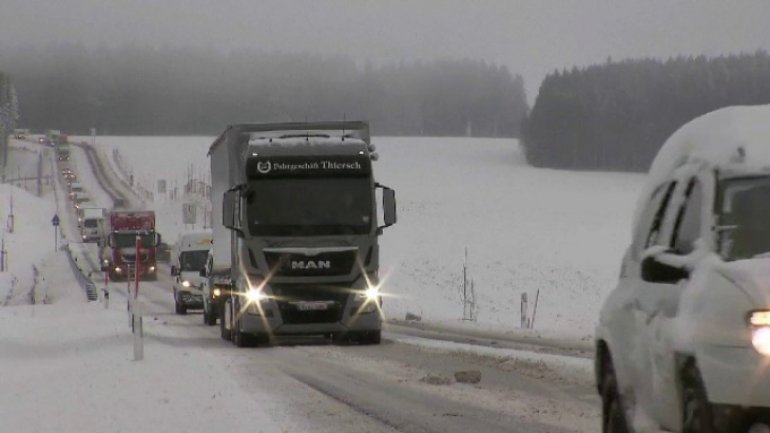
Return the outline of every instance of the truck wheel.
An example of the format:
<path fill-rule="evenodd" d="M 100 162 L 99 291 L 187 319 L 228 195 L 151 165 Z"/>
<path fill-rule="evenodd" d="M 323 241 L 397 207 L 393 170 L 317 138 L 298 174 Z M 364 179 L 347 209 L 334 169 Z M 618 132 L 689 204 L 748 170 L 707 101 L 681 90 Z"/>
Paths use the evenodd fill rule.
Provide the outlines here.
<path fill-rule="evenodd" d="M 612 364 L 611 360 L 607 360 L 607 365 L 605 368 L 602 389 L 602 433 L 627 433 L 629 432 L 624 411 L 617 386 L 617 381 Z"/>
<path fill-rule="evenodd" d="M 682 371 L 682 407 L 684 412 L 682 417 L 683 423 L 681 432 L 685 433 L 715 433 L 713 413 L 712 407 L 708 400 L 701 377 L 695 365 L 690 364 Z"/>
<path fill-rule="evenodd" d="M 232 340 L 233 344 L 240 348 L 249 347 L 253 346 L 254 338 L 251 334 L 244 333 L 240 331 L 240 325 L 237 321 L 233 323 L 233 327 L 231 331 L 232 335 Z"/>
<path fill-rule="evenodd" d="M 377 345 L 381 344 L 381 329 L 376 331 L 368 331 L 362 332 L 360 338 L 359 336 L 359 341 L 361 345 Z"/>
<path fill-rule="evenodd" d="M 222 303 L 221 307 L 220 322 L 220 332 L 222 340 L 231 341 L 231 331 L 227 328 L 226 324 L 231 316 L 225 313 L 225 309 L 229 308 L 229 301 L 227 301 Z"/>

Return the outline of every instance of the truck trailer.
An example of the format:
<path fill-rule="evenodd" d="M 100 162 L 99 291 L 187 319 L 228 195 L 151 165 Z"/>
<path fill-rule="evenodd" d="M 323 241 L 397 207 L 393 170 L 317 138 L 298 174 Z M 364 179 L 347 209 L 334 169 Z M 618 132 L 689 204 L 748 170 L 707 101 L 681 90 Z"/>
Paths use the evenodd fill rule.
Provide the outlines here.
<path fill-rule="evenodd" d="M 213 237 L 212 264 L 206 267 L 210 279 L 229 273 L 229 289 L 221 305 L 220 320 L 221 336 L 239 346 L 268 343 L 273 336 L 318 334 L 332 337 L 336 341 L 355 341 L 365 344 L 379 344 L 382 326 L 378 239 L 384 228 L 396 223 L 395 191 L 375 181 L 372 167 L 377 155 L 371 142 L 367 122 L 335 122 L 258 124 L 237 124 L 228 126 L 209 148 L 212 181 Z M 378 196 L 382 196 L 382 225 L 378 225 Z"/>
<path fill-rule="evenodd" d="M 124 280 L 135 275 L 137 261 L 139 257 L 139 270 L 140 278 L 144 280 L 155 280 L 157 276 L 156 249 L 161 238 L 155 229 L 155 213 L 151 211 L 112 211 L 109 216 L 106 234 L 107 246 L 105 250 L 107 256 L 103 263 L 103 270 L 108 271 L 111 280 Z M 141 238 L 141 251 L 137 251 L 136 246 L 137 237 Z"/>

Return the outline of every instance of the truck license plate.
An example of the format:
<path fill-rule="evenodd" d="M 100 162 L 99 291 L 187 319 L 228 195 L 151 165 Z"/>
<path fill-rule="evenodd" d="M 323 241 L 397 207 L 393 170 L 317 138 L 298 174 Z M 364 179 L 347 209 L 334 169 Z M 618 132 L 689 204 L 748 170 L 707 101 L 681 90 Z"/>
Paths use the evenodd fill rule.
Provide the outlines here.
<path fill-rule="evenodd" d="M 316 301 L 312 302 L 297 302 L 296 305 L 299 311 L 323 311 L 328 309 L 329 307 L 328 303 L 324 301 Z"/>

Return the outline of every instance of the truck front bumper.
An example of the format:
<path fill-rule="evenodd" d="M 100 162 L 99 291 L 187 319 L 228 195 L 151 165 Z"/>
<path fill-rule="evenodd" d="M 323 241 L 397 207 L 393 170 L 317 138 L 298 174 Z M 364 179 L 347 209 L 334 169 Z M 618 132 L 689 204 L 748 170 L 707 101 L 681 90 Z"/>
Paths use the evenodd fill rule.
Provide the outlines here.
<path fill-rule="evenodd" d="M 307 312 L 303 318 L 302 312 L 288 312 L 285 307 L 281 309 L 276 301 L 271 300 L 261 303 L 261 308 L 247 307 L 240 316 L 241 328 L 242 332 L 255 334 L 266 333 L 277 335 L 302 335 L 340 333 L 367 331 L 378 331 L 382 329 L 382 318 L 378 307 L 368 312 L 360 312 L 360 306 L 350 301 L 337 307 L 343 311 Z"/>
<path fill-rule="evenodd" d="M 177 295 L 178 297 L 179 303 L 187 307 L 196 308 L 203 308 L 203 296 L 198 293 L 193 293 L 186 291 L 178 291 Z"/>

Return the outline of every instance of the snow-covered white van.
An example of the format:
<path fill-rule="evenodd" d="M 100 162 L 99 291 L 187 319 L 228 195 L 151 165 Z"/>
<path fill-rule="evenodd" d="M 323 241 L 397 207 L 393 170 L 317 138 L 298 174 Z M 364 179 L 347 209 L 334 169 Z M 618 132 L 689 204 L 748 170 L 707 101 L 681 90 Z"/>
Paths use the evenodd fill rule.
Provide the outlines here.
<path fill-rule="evenodd" d="M 765 423 L 770 423 L 770 106 L 726 108 L 704 115 L 683 126 L 667 140 L 654 160 L 634 218 L 632 240 L 623 259 L 617 288 L 605 300 L 596 331 L 596 377 L 603 404 L 603 432 L 725 432 L 770 431 Z"/>

